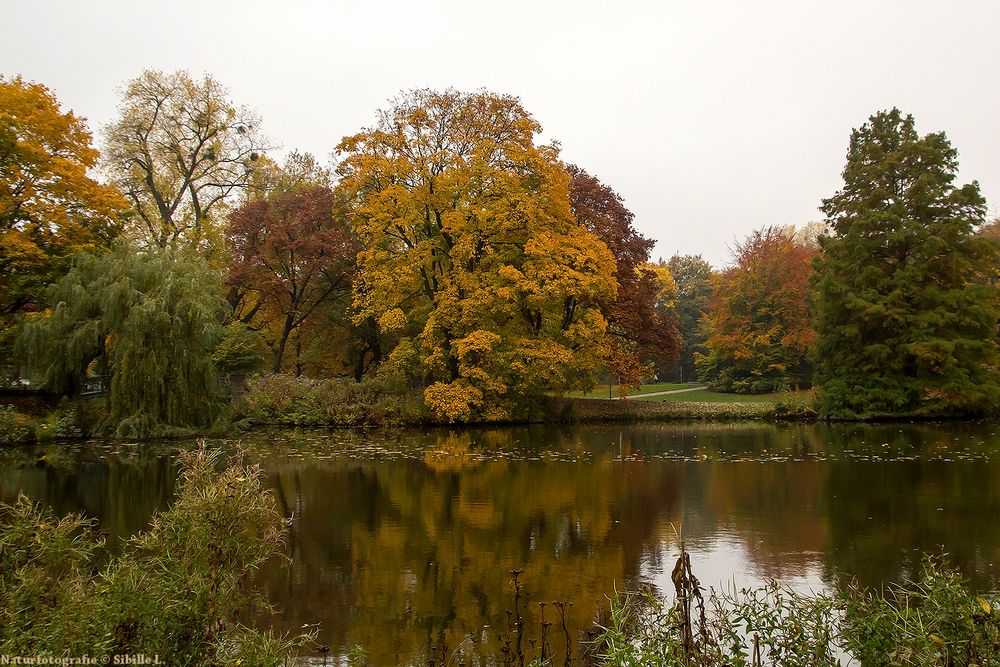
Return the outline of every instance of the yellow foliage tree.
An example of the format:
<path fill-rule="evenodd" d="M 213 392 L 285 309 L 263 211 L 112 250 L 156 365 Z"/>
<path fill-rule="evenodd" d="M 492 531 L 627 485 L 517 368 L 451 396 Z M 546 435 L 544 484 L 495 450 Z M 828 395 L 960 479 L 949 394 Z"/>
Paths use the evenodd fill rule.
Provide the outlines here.
<path fill-rule="evenodd" d="M 92 250 L 109 245 L 119 230 L 119 215 L 128 205 L 114 188 L 99 183 L 88 176 L 88 171 L 97 163 L 98 153 L 91 145 L 91 135 L 82 119 L 69 112 L 62 112 L 57 99 L 44 85 L 0 77 L 0 314 L 7 316 L 36 307 L 44 287 L 69 270 L 69 257 L 79 250 Z"/>
<path fill-rule="evenodd" d="M 455 421 L 508 419 L 543 391 L 593 386 L 593 372 L 607 355 L 606 322 L 597 305 L 616 297 L 615 260 L 605 245 L 573 219 L 569 201 L 569 177 L 559 163 L 557 147 L 533 142 L 541 128 L 514 97 L 483 93 L 418 90 L 395 99 L 389 109 L 380 112 L 376 126 L 344 139 L 338 148 L 340 187 L 352 205 L 351 222 L 365 249 L 359 255 L 354 297 L 358 320 L 374 320 L 382 331 L 406 342 L 406 353 L 390 356 L 427 387 L 424 400 L 439 416 Z"/>

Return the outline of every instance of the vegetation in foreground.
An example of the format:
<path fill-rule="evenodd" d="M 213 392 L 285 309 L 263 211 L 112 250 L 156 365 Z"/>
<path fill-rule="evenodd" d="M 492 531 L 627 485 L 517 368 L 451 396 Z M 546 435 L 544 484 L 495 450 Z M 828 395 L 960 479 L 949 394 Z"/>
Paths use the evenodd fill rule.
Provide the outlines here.
<path fill-rule="evenodd" d="M 284 525 L 271 494 L 263 488 L 260 469 L 237 462 L 220 472 L 220 455 L 203 450 L 182 454 L 178 496 L 171 508 L 153 518 L 149 529 L 128 541 L 120 552 L 108 556 L 91 523 L 78 514 L 59 519 L 22 496 L 15 504 L 0 506 L 0 653 L 7 655 L 42 656 L 99 656 L 158 655 L 165 665 L 281 665 L 300 648 L 307 637 L 283 637 L 244 626 L 240 620 L 267 607 L 266 602 L 252 586 L 252 574 L 268 559 L 279 555 Z"/>
<path fill-rule="evenodd" d="M 799 592 L 773 581 L 760 588 L 708 592 L 707 598 L 691 568 L 689 555 L 683 549 L 671 576 L 676 591 L 672 605 L 650 593 L 618 593 L 611 601 L 609 618 L 597 640 L 600 664 L 610 667 L 711 667 L 724 665 L 732 667 L 833 667 L 848 664 L 918 667 L 985 666 L 1000 662 L 1000 596 L 970 595 L 959 574 L 942 559 L 925 557 L 921 580 L 875 592 L 851 584 L 830 594 Z"/>
<path fill-rule="evenodd" d="M 0 653 L 28 655 L 158 654 L 166 664 L 209 665 L 279 665 L 312 648 L 309 636 L 281 637 L 240 624 L 267 605 L 251 585 L 254 570 L 280 551 L 283 524 L 271 493 L 264 489 L 259 469 L 237 462 L 226 469 L 216 454 L 200 450 L 183 455 L 178 497 L 170 509 L 154 517 L 151 527 L 108 556 L 90 523 L 77 516 L 58 518 L 23 498 L 0 509 Z M 528 614 L 528 599 L 520 593 L 532 574 L 512 571 L 513 604 L 507 628 L 500 628 L 495 655 L 483 657 L 499 665 L 589 664 L 610 666 L 834 666 L 851 657 L 855 664 L 912 666 L 993 665 L 1000 659 L 1000 595 L 969 593 L 959 574 L 939 558 L 926 558 L 920 580 L 879 592 L 848 584 L 828 594 L 801 593 L 773 581 L 759 588 L 703 592 L 683 549 L 671 576 L 675 591 L 670 603 L 649 591 L 616 594 L 595 626 L 570 627 L 566 610 L 571 601 L 548 602 Z M 476 642 L 452 647 L 437 645 L 431 658 L 413 656 L 421 665 L 425 659 L 473 663 L 476 652 L 488 649 Z M 353 647 L 351 664 L 366 664 L 364 647 Z M 539 618 L 538 627 L 527 627 L 527 618 Z"/>

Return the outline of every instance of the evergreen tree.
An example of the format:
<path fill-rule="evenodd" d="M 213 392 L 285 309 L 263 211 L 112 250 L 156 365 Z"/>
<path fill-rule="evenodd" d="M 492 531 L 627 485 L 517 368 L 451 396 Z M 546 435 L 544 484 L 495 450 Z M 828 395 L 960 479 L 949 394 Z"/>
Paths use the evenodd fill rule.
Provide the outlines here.
<path fill-rule="evenodd" d="M 204 260 L 173 251 L 134 252 L 124 248 L 103 256 L 80 255 L 69 274 L 50 288 L 48 311 L 29 318 L 18 340 L 29 367 L 43 377 L 49 389 L 75 394 L 89 372 L 106 373 L 110 378 L 107 421 L 98 428 L 125 436 L 163 434 L 177 428 L 209 426 L 219 411 L 221 385 L 211 354 L 223 335 L 220 323 L 225 310 L 220 277 Z"/>
<path fill-rule="evenodd" d="M 985 203 L 976 182 L 956 188 L 957 153 L 942 132 L 919 137 L 912 118 L 895 109 L 877 114 L 852 133 L 842 189 L 823 203 L 829 235 L 821 238 L 822 253 L 816 264 L 814 291 L 818 319 L 817 374 L 822 387 L 822 412 L 829 416 L 850 417 L 894 414 L 935 415 L 968 415 L 986 412 L 996 404 L 1000 391 L 997 380 L 996 305 L 992 287 L 980 278 L 995 259 L 996 245 L 974 233 L 984 221 Z"/>

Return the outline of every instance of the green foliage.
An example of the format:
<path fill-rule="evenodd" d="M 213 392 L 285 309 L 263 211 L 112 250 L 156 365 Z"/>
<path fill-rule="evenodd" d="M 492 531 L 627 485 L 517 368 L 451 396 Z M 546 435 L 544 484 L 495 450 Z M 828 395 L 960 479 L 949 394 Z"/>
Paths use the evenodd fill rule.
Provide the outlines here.
<path fill-rule="evenodd" d="M 674 256 L 666 263 L 676 285 L 677 293 L 673 312 L 677 320 L 677 325 L 681 338 L 680 358 L 675 372 L 679 381 L 692 381 L 696 378 L 694 352 L 705 352 L 704 345 L 706 334 L 700 324 L 701 319 L 708 310 L 713 290 L 713 271 L 711 265 L 699 255 Z"/>
<path fill-rule="evenodd" d="M 222 332 L 222 338 L 212 353 L 213 360 L 220 370 L 227 373 L 248 372 L 258 370 L 265 364 L 268 353 L 266 346 L 260 334 L 252 330 L 246 325 L 238 321 L 234 321 L 227 325 Z"/>
<path fill-rule="evenodd" d="M 968 594 L 958 573 L 939 559 L 926 558 L 922 581 L 892 588 L 885 596 L 852 585 L 831 595 L 799 593 L 772 581 L 761 587 L 711 593 L 705 601 L 696 578 L 680 578 L 675 567 L 673 581 L 680 585 L 672 606 L 650 593 L 619 593 L 612 599 L 608 621 L 598 638 L 599 664 L 611 667 L 638 666 L 710 666 L 755 667 L 763 665 L 817 667 L 840 665 L 837 652 L 854 658 L 850 664 L 919 667 L 998 664 L 1000 657 L 1000 614 L 996 608 L 998 601 Z"/>
<path fill-rule="evenodd" d="M 57 518 L 37 507 L 22 495 L 14 505 L 0 505 L 0 650 L 3 654 L 42 655 L 56 647 L 71 654 L 88 654 L 93 648 L 93 631 L 87 627 L 97 608 L 97 599 L 90 594 L 92 589 L 87 573 L 102 543 L 86 533 L 92 524 L 79 515 Z"/>
<path fill-rule="evenodd" d="M 267 606 L 250 584 L 250 576 L 280 549 L 283 522 L 271 494 L 264 489 L 260 469 L 237 462 L 220 473 L 220 456 L 202 450 L 183 455 L 178 497 L 172 508 L 155 517 L 149 529 L 131 540 L 120 555 L 112 556 L 101 575 L 92 575 L 102 543 L 90 535 L 90 523 L 78 515 L 59 519 L 22 497 L 12 506 L 0 506 L 0 653 L 47 656 L 54 650 L 65 655 L 158 655 L 166 665 L 280 665 L 306 638 L 284 638 L 243 627 L 238 621 L 242 614 L 262 611 Z"/>
<path fill-rule="evenodd" d="M 997 376 L 997 303 L 994 287 L 982 278 L 994 266 L 997 249 L 992 242 L 973 233 L 984 222 L 985 204 L 976 182 L 956 188 L 957 153 L 942 132 L 918 136 L 913 119 L 895 109 L 877 114 L 852 134 L 842 189 L 823 204 L 830 234 L 820 239 L 822 254 L 816 262 L 813 288 L 817 313 L 817 377 L 823 387 L 821 411 L 829 416 L 851 418 L 884 415 L 977 415 L 995 409 L 1000 392 Z"/>
<path fill-rule="evenodd" d="M 75 394 L 91 369 L 110 375 L 109 414 L 101 429 L 123 436 L 166 434 L 177 429 L 203 427 L 211 424 L 218 412 L 221 386 L 211 353 L 219 338 L 225 304 L 221 297 L 220 277 L 203 260 L 177 252 L 167 251 L 135 253 L 123 248 L 104 256 L 81 255 L 68 275 L 49 289 L 49 310 L 27 320 L 18 342 L 29 366 L 42 376 L 50 389 Z"/>
<path fill-rule="evenodd" d="M 0 408 L 0 445 L 6 445 L 17 444 L 30 441 L 33 435 L 32 422 L 29 418 L 18 413 L 13 405 L 2 405 Z"/>
<path fill-rule="evenodd" d="M 598 638 L 600 664 L 610 667 L 638 666 L 693 667 L 725 665 L 735 667 L 754 667 L 765 665 L 788 667 L 834 667 L 840 664 L 834 655 L 835 601 L 830 596 L 802 594 L 774 582 L 758 588 L 717 592 L 713 590 L 706 602 L 698 581 L 688 567 L 686 574 L 681 573 L 680 563 L 688 557 L 683 553 L 672 576 L 677 589 L 677 597 L 670 607 L 649 591 L 641 593 L 619 593 L 612 599 L 608 623 Z"/>
<path fill-rule="evenodd" d="M 79 424 L 79 418 L 76 406 L 70 405 L 65 399 L 59 407 L 48 414 L 45 419 L 39 422 L 35 429 L 35 437 L 37 441 L 72 438 L 79 438 L 85 435 Z"/>
<path fill-rule="evenodd" d="M 922 580 L 906 586 L 892 586 L 884 596 L 853 586 L 845 590 L 844 647 L 864 665 L 901 665 L 916 667 L 943 665 L 992 665 L 1000 663 L 1000 611 L 996 607 L 1000 600 L 994 599 L 992 603 L 979 596 L 970 596 L 958 572 L 949 568 L 939 559 L 926 557 L 924 563 Z"/>

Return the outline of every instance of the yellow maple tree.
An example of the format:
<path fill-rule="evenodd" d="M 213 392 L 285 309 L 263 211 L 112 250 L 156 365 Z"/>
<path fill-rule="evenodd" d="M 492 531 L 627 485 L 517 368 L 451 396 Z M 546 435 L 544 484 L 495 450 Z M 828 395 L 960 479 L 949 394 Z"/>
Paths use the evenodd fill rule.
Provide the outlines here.
<path fill-rule="evenodd" d="M 352 205 L 351 224 L 362 243 L 354 289 L 357 319 L 376 321 L 383 334 L 407 343 L 389 358 L 426 385 L 425 401 L 439 416 L 455 421 L 508 419 L 540 393 L 593 385 L 593 373 L 607 355 L 606 322 L 597 305 L 616 296 L 615 260 L 606 246 L 573 218 L 569 200 L 569 177 L 558 161 L 558 146 L 534 144 L 541 127 L 514 97 L 478 92 L 416 90 L 394 100 L 390 108 L 380 112 L 375 126 L 345 138 L 338 147 L 340 188 Z"/>
<path fill-rule="evenodd" d="M 90 250 L 108 246 L 120 227 L 120 214 L 127 205 L 118 191 L 91 178 L 87 172 L 97 164 L 98 152 L 91 145 L 91 135 L 83 119 L 70 112 L 63 112 L 54 94 L 43 85 L 17 78 L 7 79 L 0 77 L 0 314 L 7 316 L 36 307 L 44 287 L 68 270 L 69 259 L 77 250 Z"/>

